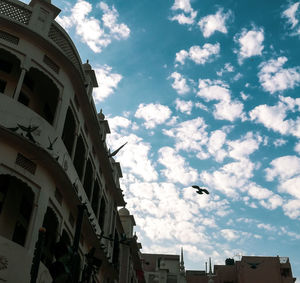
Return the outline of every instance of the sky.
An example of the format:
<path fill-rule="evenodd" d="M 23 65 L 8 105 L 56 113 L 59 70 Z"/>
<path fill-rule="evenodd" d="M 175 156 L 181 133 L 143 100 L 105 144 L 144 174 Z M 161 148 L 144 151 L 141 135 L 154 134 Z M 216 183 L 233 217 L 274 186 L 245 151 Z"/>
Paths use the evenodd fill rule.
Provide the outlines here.
<path fill-rule="evenodd" d="M 210 256 L 214 264 L 223 264 L 226 258 L 240 259 L 241 255 L 289 256 L 294 276 L 300 278 L 300 118 L 300 51 L 300 2 L 285 0 L 260 1 L 214 0 L 74 0 L 64 1 L 52 0 L 62 11 L 56 20 L 66 29 L 77 47 L 83 62 L 88 59 L 95 71 L 99 86 L 93 94 L 98 111 L 102 108 L 112 130 L 107 141 L 110 149 L 114 150 L 124 143 L 129 142 L 114 158 L 121 163 L 123 174 L 121 182 L 128 208 L 135 218 L 137 225 L 135 230 L 143 247 L 142 252 L 179 254 L 183 246 L 186 269 L 203 269 Z M 196 184 L 209 189 L 210 195 L 198 195 L 191 186 Z"/>

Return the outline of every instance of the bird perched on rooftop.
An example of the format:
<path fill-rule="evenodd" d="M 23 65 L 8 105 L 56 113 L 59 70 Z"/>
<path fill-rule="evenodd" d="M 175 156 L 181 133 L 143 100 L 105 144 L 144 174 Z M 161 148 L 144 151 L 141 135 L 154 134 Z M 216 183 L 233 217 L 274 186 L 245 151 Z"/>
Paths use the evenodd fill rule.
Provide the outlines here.
<path fill-rule="evenodd" d="M 209 194 L 210 193 L 206 190 L 208 189 L 200 188 L 200 187 L 196 185 L 193 185 L 191 186 L 197 190 L 196 193 L 201 194 L 203 194 L 203 191 L 205 194 Z"/>
<path fill-rule="evenodd" d="M 257 268 L 260 263 L 253 263 L 247 262 L 250 266 L 250 268 L 255 269 Z"/>

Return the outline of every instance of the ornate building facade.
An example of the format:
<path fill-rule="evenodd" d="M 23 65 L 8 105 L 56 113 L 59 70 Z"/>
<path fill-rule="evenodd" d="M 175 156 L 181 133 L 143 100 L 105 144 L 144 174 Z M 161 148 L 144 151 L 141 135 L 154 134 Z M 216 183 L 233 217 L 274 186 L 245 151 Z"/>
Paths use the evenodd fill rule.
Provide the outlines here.
<path fill-rule="evenodd" d="M 0 281 L 7 282 L 104 282 L 143 282 L 139 252 L 140 246 L 128 226 L 135 224 L 127 211 L 122 210 L 119 217 L 118 208 L 125 205 L 119 180 L 122 176 L 121 165 L 110 156 L 106 144 L 106 136 L 110 131 L 109 126 L 102 112 L 97 113 L 92 96 L 92 89 L 98 85 L 95 74 L 88 62 L 83 64 L 73 43 L 65 31 L 54 20 L 61 10 L 51 4 L 51 0 L 32 0 L 28 5 L 16 0 L 0 0 Z"/>

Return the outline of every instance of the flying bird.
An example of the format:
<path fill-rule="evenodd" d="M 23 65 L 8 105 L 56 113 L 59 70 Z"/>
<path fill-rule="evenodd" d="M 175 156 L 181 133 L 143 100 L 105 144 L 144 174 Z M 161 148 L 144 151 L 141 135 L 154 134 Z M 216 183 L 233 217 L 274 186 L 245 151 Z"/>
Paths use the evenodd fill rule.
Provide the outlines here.
<path fill-rule="evenodd" d="M 113 152 L 109 154 L 108 155 L 109 158 L 115 156 L 127 143 L 127 142 L 123 144 L 123 145 Z"/>
<path fill-rule="evenodd" d="M 200 188 L 200 187 L 196 185 L 193 185 L 191 186 L 197 190 L 196 193 L 201 194 L 203 194 L 203 191 L 205 194 L 209 194 L 208 190 L 203 188 Z"/>

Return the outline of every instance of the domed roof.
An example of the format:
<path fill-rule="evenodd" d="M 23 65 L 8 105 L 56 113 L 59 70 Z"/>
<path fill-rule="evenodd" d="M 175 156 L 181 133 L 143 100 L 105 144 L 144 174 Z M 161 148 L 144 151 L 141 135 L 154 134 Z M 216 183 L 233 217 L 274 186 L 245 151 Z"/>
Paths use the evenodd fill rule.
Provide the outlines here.
<path fill-rule="evenodd" d="M 119 210 L 119 215 L 122 216 L 129 216 L 130 215 L 129 210 L 124 207 Z"/>

